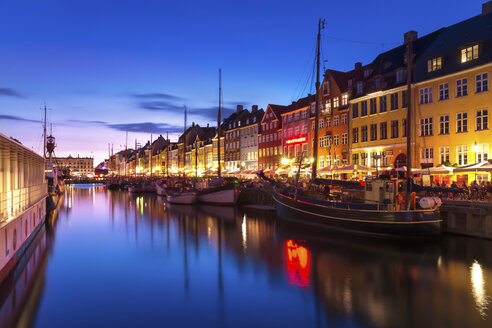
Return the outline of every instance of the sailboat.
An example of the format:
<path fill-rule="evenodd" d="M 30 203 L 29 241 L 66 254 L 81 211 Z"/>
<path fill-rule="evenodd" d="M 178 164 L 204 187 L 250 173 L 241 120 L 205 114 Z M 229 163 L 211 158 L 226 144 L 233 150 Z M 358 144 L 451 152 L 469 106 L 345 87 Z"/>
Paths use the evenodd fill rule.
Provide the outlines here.
<path fill-rule="evenodd" d="M 273 198 L 275 202 L 277 213 L 280 219 L 318 227 L 354 231 L 359 233 L 395 236 L 405 235 L 409 236 L 438 235 L 441 231 L 441 219 L 437 202 L 431 202 L 421 201 L 417 203 L 416 194 L 411 191 L 413 184 L 410 178 L 386 180 L 378 179 L 362 182 L 316 179 L 318 139 L 320 92 L 320 42 L 321 30 L 324 26 L 324 20 L 320 19 L 318 25 L 317 48 L 316 61 L 317 65 L 315 122 L 314 139 L 314 157 L 311 183 L 308 190 L 283 185 L 267 178 L 261 172 L 259 176 L 274 183 Z M 408 78 L 408 118 L 406 122 L 410 122 L 410 78 Z M 338 196 L 330 193 L 330 187 L 339 190 Z M 411 71 L 411 60 L 407 60 L 408 77 Z M 408 58 L 412 58 L 410 41 L 407 51 Z M 410 132 L 407 151 L 410 155 Z M 408 162 L 410 168 L 410 156 L 407 156 Z"/>
<path fill-rule="evenodd" d="M 226 178 L 221 176 L 221 163 L 220 159 L 221 147 L 221 69 L 219 69 L 219 100 L 217 129 L 218 141 L 218 178 L 210 182 L 206 189 L 197 192 L 199 201 L 203 203 L 218 205 L 234 205 L 237 203 L 240 191 L 239 188 L 239 183 L 237 178 L 230 177 Z"/>

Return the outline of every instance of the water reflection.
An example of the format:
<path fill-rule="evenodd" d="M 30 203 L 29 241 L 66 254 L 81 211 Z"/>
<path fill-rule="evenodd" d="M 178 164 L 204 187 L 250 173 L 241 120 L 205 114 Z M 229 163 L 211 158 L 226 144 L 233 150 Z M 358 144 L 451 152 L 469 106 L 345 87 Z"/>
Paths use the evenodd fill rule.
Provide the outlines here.
<path fill-rule="evenodd" d="M 147 326 L 164 325 L 186 327 L 206 326 L 211 327 L 289 326 L 310 327 L 344 326 L 357 327 L 389 327 L 462 326 L 485 327 L 491 325 L 489 301 L 491 293 L 492 263 L 492 242 L 452 236 L 425 242 L 396 242 L 306 230 L 277 222 L 274 217 L 247 213 L 235 208 L 203 206 L 166 205 L 162 198 L 152 195 L 134 195 L 124 192 L 112 192 L 100 187 L 69 188 L 61 204 L 59 220 L 54 222 L 54 229 L 36 242 L 36 269 L 27 270 L 27 277 L 2 287 L 2 318 L 22 318 L 24 326 L 46 327 L 129 326 Z M 0 326 L 8 326 L 21 319 L 2 319 Z M 4 311 L 15 303 L 16 310 L 4 317 Z M 32 281 L 27 288 L 17 286 L 23 280 Z M 27 290 L 31 296 L 23 296 L 22 290 Z"/>

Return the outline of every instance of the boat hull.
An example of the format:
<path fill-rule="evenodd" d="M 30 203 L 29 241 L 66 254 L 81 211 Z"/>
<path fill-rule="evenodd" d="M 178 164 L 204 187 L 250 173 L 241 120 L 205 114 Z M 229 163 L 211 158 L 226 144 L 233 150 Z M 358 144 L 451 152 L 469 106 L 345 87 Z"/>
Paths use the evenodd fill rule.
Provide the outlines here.
<path fill-rule="evenodd" d="M 198 198 L 200 202 L 208 204 L 219 205 L 234 205 L 237 203 L 239 191 L 235 187 L 230 189 L 220 190 L 214 191 L 210 191 L 206 190 L 199 194 Z"/>
<path fill-rule="evenodd" d="M 193 204 L 197 202 L 197 198 L 195 193 L 183 193 L 185 194 L 175 195 L 167 195 L 166 199 L 168 203 L 175 204 Z"/>
<path fill-rule="evenodd" d="M 274 193 L 274 199 L 278 216 L 284 220 L 318 227 L 353 231 L 362 233 L 371 234 L 393 236 L 428 236 L 439 235 L 441 232 L 441 222 L 439 210 L 399 211 L 366 210 L 343 208 L 336 207 L 336 203 L 331 207 L 315 201 L 311 202 L 305 198 L 295 200 L 276 191 Z"/>

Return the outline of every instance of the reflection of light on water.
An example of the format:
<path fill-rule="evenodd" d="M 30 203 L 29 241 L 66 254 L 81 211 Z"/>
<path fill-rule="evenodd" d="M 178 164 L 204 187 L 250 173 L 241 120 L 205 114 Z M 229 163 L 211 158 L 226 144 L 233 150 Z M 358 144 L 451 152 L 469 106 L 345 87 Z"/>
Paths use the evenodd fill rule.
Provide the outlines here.
<path fill-rule="evenodd" d="M 442 259 L 441 256 L 439 256 L 437 264 L 438 264 L 438 267 L 441 267 L 442 263 Z"/>
<path fill-rule="evenodd" d="M 247 234 L 246 217 L 246 213 L 243 217 L 242 226 L 241 224 L 242 233 L 242 237 L 243 251 L 245 252 L 247 248 Z"/>
<path fill-rule="evenodd" d="M 349 278 L 348 277 L 345 281 L 344 285 L 343 294 L 343 301 L 346 314 L 349 315 L 352 313 L 352 299 L 351 282 Z"/>
<path fill-rule="evenodd" d="M 474 298 L 477 308 L 483 319 L 488 315 L 486 314 L 488 303 L 489 303 L 488 298 L 485 292 L 485 281 L 483 275 L 483 271 L 481 266 L 475 259 L 475 261 L 470 268 L 471 274 L 472 294 Z"/>
<path fill-rule="evenodd" d="M 287 240 L 285 244 L 287 253 L 286 255 L 287 261 L 287 270 L 289 277 L 290 283 L 304 287 L 308 287 L 310 284 L 310 271 L 309 250 L 302 246 L 300 246 L 292 240 Z"/>

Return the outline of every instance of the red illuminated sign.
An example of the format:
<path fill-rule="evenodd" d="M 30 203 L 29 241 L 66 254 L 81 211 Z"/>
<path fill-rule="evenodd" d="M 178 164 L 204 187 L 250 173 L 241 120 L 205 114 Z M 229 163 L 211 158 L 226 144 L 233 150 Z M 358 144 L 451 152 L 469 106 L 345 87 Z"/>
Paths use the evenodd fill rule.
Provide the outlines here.
<path fill-rule="evenodd" d="M 304 136 L 300 137 L 297 137 L 286 140 L 286 144 L 293 144 L 306 142 L 307 138 Z"/>

